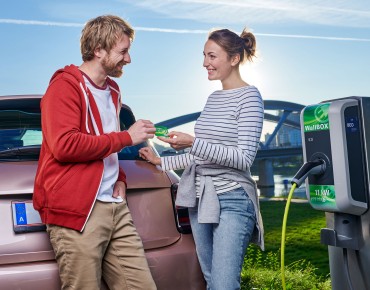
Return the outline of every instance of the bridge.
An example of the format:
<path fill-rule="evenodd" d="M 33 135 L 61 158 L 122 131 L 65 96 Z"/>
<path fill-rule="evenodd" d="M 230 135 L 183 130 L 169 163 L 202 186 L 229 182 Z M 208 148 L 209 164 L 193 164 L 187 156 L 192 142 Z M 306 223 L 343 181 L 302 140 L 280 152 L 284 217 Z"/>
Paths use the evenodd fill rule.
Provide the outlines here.
<path fill-rule="evenodd" d="M 300 112 L 305 106 L 300 104 L 276 100 L 264 100 L 264 120 L 270 124 L 275 124 L 272 131 L 260 138 L 265 141 L 260 142 L 260 147 L 257 153 L 255 162 L 258 162 L 259 174 L 258 187 L 274 187 L 273 166 L 273 158 L 302 155 L 302 148 L 300 136 Z M 166 126 L 167 128 L 171 128 L 195 121 L 197 120 L 201 112 L 192 113 L 180 116 L 164 121 L 160 122 L 154 125 Z M 288 134 L 294 132 L 295 134 L 295 142 L 290 142 Z"/>

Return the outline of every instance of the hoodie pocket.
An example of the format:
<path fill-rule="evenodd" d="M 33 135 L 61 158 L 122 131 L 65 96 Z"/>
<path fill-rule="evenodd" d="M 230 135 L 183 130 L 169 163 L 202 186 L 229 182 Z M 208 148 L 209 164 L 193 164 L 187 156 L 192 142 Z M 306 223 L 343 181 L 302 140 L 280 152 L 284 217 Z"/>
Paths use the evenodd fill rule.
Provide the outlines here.
<path fill-rule="evenodd" d="M 72 179 L 74 175 L 82 169 L 80 166 L 76 165 L 72 166 L 71 166 L 70 170 L 67 171 L 65 175 L 61 178 L 60 179 L 55 185 L 53 189 L 53 192 L 58 190 L 60 188 L 68 181 Z"/>
<path fill-rule="evenodd" d="M 103 171 L 103 164 L 101 161 L 101 166 L 95 166 L 98 164 L 84 163 L 74 164 L 71 168 L 55 185 L 52 191 L 49 203 L 50 208 L 79 213 L 88 213 L 98 191 L 101 179 L 101 175 Z"/>
<path fill-rule="evenodd" d="M 49 205 L 50 208 L 61 209 L 70 210 L 67 208 L 71 205 L 69 201 L 73 200 L 73 196 L 80 193 L 77 192 L 78 187 L 78 183 L 81 178 L 81 174 L 78 173 L 82 171 L 82 167 L 78 165 L 74 165 L 67 171 L 65 175 L 63 175 L 55 185 L 50 196 Z"/>

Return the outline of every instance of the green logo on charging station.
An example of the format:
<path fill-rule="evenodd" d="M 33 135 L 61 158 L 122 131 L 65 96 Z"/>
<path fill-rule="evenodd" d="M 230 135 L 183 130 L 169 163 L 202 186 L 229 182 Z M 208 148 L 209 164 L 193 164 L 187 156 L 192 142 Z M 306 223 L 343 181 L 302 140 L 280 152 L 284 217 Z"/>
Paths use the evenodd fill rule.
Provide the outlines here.
<path fill-rule="evenodd" d="M 309 185 L 310 199 L 310 203 L 314 208 L 324 210 L 336 210 L 337 208 L 335 196 L 335 192 L 334 185 Z"/>
<path fill-rule="evenodd" d="M 303 120 L 304 122 L 304 132 L 320 131 L 325 130 L 329 130 L 329 123 L 328 112 L 330 104 L 328 103 L 323 103 L 325 104 L 320 104 L 306 107 L 304 110 Z"/>
<path fill-rule="evenodd" d="M 324 103 L 320 104 L 309 106 L 304 109 L 303 121 L 304 129 L 304 133 L 323 131 L 327 131 L 330 129 L 329 124 L 329 109 L 330 103 Z M 337 209 L 336 200 L 335 190 L 334 185 L 318 185 L 310 184 L 309 187 L 309 201 L 313 208 L 321 210 L 330 211 Z"/>

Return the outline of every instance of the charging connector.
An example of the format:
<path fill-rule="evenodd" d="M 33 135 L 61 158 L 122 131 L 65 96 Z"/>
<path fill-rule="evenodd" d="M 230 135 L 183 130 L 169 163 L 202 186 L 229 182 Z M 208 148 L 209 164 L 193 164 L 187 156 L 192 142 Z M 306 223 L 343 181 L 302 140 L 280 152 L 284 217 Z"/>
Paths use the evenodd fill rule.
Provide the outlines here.
<path fill-rule="evenodd" d="M 315 159 L 317 160 L 307 162 L 303 164 L 291 181 L 292 185 L 293 183 L 297 184 L 297 188 L 304 182 L 308 175 L 317 175 L 322 174 L 325 172 L 326 168 L 326 164 L 324 160 L 322 159 Z"/>

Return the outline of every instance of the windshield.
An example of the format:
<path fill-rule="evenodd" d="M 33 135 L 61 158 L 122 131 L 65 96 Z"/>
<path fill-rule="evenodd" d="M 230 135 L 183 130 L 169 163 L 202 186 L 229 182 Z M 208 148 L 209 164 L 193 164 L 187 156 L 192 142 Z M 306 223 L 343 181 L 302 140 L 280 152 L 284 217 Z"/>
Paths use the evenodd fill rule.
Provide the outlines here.
<path fill-rule="evenodd" d="M 20 98 L 18 99 L 0 100 L 0 160 L 38 160 L 42 139 L 40 104 L 41 99 L 37 98 L 28 99 Z M 146 142 L 135 146 L 125 147 L 118 155 L 120 160 L 131 160 L 140 159 L 138 151 L 140 147 L 149 146 Z M 120 124 L 121 130 L 126 130 L 135 122 L 135 118 L 129 106 L 123 105 L 120 115 Z"/>

